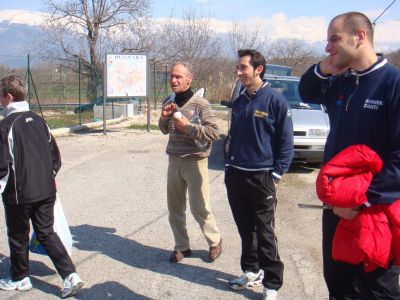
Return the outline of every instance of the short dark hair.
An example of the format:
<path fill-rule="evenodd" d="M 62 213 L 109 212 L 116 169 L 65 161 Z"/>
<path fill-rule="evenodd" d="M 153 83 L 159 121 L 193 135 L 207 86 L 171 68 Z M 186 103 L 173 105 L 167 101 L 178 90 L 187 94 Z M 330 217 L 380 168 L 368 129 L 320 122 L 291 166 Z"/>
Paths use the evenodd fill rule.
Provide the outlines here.
<path fill-rule="evenodd" d="M 358 29 L 364 29 L 366 32 L 368 38 L 373 44 L 374 29 L 372 24 L 370 20 L 367 16 L 362 13 L 358 12 L 346 12 L 348 13 L 344 13 L 337 16 L 332 19 L 331 23 L 336 20 L 339 19 L 343 19 L 345 26 L 346 31 L 351 34 L 355 34 L 356 33 Z"/>
<path fill-rule="evenodd" d="M 14 98 L 13 102 L 24 101 L 25 101 L 26 98 L 28 93 L 28 87 L 27 83 L 22 77 L 15 75 L 10 75 L 3 77 L 0 81 L 0 88 L 2 93 L 4 97 L 8 94 L 11 94 Z"/>
<path fill-rule="evenodd" d="M 254 69 L 261 65 L 263 68 L 262 72 L 259 75 L 262 80 L 266 70 L 265 64 L 266 66 L 266 61 L 263 55 L 258 51 L 251 49 L 241 49 L 237 51 L 239 58 L 243 57 L 244 56 L 250 56 L 250 63 L 254 68 Z"/>

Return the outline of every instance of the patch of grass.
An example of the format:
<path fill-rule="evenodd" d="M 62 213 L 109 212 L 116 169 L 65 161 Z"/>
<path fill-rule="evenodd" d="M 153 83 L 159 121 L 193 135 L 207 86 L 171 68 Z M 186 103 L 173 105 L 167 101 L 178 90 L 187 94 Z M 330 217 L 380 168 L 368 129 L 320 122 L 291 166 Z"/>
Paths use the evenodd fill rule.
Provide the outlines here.
<path fill-rule="evenodd" d="M 44 118 L 51 130 L 52 129 L 67 127 L 71 127 L 77 125 L 79 125 L 79 114 L 73 114 L 59 113 L 55 112 L 54 114 L 47 114 L 43 111 L 44 117 Z M 81 114 L 81 123 L 83 124 L 88 123 L 93 121 L 93 112 L 84 112 L 82 113 Z"/>
<path fill-rule="evenodd" d="M 130 129 L 147 130 L 147 124 L 134 124 L 132 125 L 131 125 L 127 128 Z M 150 130 L 159 130 L 159 127 L 157 125 L 151 124 L 150 125 Z"/>
<path fill-rule="evenodd" d="M 227 111 L 228 109 L 227 107 L 223 106 L 212 106 L 212 108 L 211 106 L 212 110 L 221 111 Z"/>

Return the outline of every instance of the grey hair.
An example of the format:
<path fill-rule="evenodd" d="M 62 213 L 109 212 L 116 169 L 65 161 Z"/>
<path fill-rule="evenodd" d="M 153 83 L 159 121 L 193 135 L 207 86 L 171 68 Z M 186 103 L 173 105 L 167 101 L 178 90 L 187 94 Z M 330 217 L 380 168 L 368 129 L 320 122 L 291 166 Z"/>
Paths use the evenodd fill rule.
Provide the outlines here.
<path fill-rule="evenodd" d="M 171 66 L 173 67 L 177 65 L 182 65 L 187 71 L 188 75 L 192 75 L 193 74 L 192 71 L 193 73 L 193 68 L 192 64 L 191 64 L 188 62 L 176 62 Z"/>

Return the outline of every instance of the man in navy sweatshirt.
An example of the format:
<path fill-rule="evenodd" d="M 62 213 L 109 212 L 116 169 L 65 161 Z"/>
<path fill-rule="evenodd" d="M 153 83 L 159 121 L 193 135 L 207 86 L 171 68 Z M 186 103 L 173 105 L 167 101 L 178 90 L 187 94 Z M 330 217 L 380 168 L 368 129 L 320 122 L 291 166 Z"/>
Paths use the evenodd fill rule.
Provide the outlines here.
<path fill-rule="evenodd" d="M 362 207 L 378 204 L 390 204 L 400 198 L 400 70 L 388 64 L 385 58 L 376 54 L 373 45 L 373 28 L 369 19 L 363 14 L 356 12 L 349 12 L 335 17 L 328 26 L 326 51 L 329 55 L 319 63 L 313 66 L 302 76 L 299 87 L 301 96 L 304 102 L 325 104 L 329 115 L 331 128 L 325 148 L 324 161 L 326 162 L 342 150 L 353 144 L 365 144 L 378 153 L 384 162 L 382 170 L 373 179 L 367 193 L 368 201 Z M 329 292 L 329 299 L 400 299 L 399 276 L 398 271 L 392 266 L 388 270 L 382 269 L 366 273 L 361 265 L 356 266 L 332 260 L 332 240 L 340 218 L 351 220 L 356 217 L 360 208 L 335 208 L 323 211 L 323 250 L 324 276 Z"/>
<path fill-rule="evenodd" d="M 231 103 L 232 115 L 229 133 L 229 145 L 226 161 L 225 183 L 229 202 L 242 242 L 241 268 L 244 273 L 240 277 L 229 282 L 231 288 L 237 290 L 260 285 L 264 286 L 263 299 L 273 300 L 277 298 L 277 293 L 283 282 L 283 264 L 280 259 L 278 252 L 276 235 L 274 229 L 274 218 L 277 201 L 276 196 L 276 187 L 283 173 L 287 171 L 293 157 L 293 127 L 286 99 L 262 80 L 265 70 L 265 59 L 258 51 L 247 49 L 238 51 L 237 76 L 245 88 L 238 98 Z"/>

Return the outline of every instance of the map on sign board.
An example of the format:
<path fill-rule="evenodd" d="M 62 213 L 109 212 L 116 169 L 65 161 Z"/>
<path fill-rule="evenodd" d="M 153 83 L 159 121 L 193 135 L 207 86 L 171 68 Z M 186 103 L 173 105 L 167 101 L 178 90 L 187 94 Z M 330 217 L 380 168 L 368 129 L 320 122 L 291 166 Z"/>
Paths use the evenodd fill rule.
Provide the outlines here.
<path fill-rule="evenodd" d="M 141 55 L 111 54 L 106 54 L 106 97 L 124 97 L 143 96 L 147 96 L 147 60 L 146 55 Z"/>

